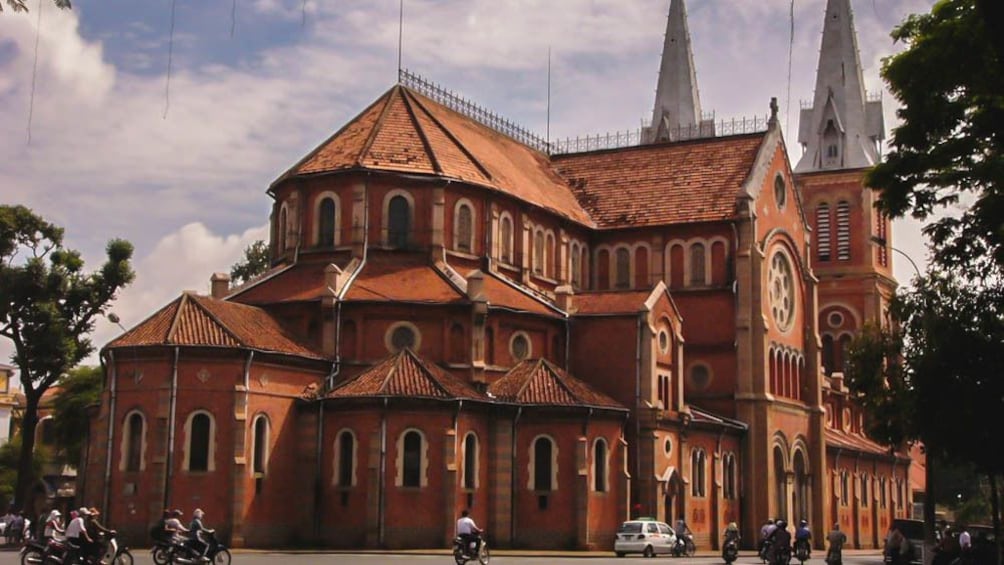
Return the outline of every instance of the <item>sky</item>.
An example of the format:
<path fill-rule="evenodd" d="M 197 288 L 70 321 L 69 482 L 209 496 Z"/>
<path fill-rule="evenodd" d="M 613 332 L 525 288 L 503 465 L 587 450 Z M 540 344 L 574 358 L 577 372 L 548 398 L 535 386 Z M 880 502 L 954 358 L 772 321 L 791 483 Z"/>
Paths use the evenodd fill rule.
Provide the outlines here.
<path fill-rule="evenodd" d="M 112 308 L 127 328 L 137 324 L 187 289 L 207 293 L 211 273 L 228 270 L 249 243 L 268 237 L 269 183 L 397 82 L 400 13 L 398 0 L 74 0 L 72 10 L 57 10 L 49 0 L 28 0 L 30 14 L 0 12 L 0 204 L 23 204 L 66 230 L 65 244 L 81 251 L 90 270 L 104 262 L 106 242 L 118 236 L 134 243 L 136 281 L 122 292 Z M 401 65 L 541 134 L 549 128 L 552 139 L 636 128 L 651 115 L 669 0 L 403 0 Z M 802 153 L 795 139 L 799 104 L 812 100 L 825 0 L 794 0 L 794 38 L 791 42 L 790 0 L 688 0 L 687 8 L 702 109 L 724 119 L 767 115 L 770 97 L 776 96 L 792 165 Z M 929 11 L 935 0 L 852 0 L 866 89 L 883 93 L 887 129 L 895 126 L 896 99 L 884 90 L 879 74 L 882 58 L 902 49 L 888 34 L 908 14 Z M 894 222 L 893 242 L 924 268 L 925 253 L 919 225 L 911 220 Z M 120 333 L 120 328 L 101 318 L 92 337 L 98 348 Z M 893 256 L 897 279 L 908 282 L 914 270 L 899 254 Z M 7 362 L 13 347 L 0 338 L 0 363 Z M 547 108 L 549 50 L 550 54 L 550 123 Z"/>

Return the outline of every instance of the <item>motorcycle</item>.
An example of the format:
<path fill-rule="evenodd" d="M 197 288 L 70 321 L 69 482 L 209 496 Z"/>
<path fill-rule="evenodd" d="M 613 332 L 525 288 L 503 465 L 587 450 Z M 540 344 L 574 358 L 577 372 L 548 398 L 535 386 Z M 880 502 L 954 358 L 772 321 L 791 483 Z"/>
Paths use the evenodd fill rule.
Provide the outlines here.
<path fill-rule="evenodd" d="M 215 537 L 215 530 L 203 530 L 201 533 L 203 543 L 207 544 L 205 555 L 210 561 L 216 565 L 230 565 L 231 561 L 231 554 L 227 548 Z"/>
<path fill-rule="evenodd" d="M 114 565 L 133 565 L 133 557 L 128 547 L 119 545 L 116 534 L 114 530 L 103 536 L 105 542 L 102 560 L 103 563 Z"/>
<path fill-rule="evenodd" d="M 770 548 L 772 544 L 770 540 L 767 539 L 762 541 L 759 549 L 758 556 L 764 565 L 768 563 L 770 552 Z"/>
<path fill-rule="evenodd" d="M 674 557 L 678 557 L 682 556 L 691 557 L 696 553 L 696 546 L 693 540 L 693 535 L 689 533 L 681 535 L 677 536 L 676 541 L 672 549 L 672 554 Z"/>
<path fill-rule="evenodd" d="M 39 565 L 43 564 L 68 565 L 79 563 L 96 563 L 100 561 L 106 564 L 123 565 L 133 565 L 133 558 L 128 548 L 118 544 L 115 530 L 108 533 L 100 535 L 98 541 L 101 545 L 100 558 L 94 557 L 87 559 L 80 555 L 79 548 L 72 547 L 69 542 L 64 539 L 51 538 L 46 547 L 34 542 L 26 545 L 22 552 L 22 565 Z"/>
<path fill-rule="evenodd" d="M 805 561 L 809 560 L 811 552 L 809 541 L 805 538 L 800 540 L 796 540 L 795 545 L 795 556 L 803 565 Z"/>
<path fill-rule="evenodd" d="M 482 534 L 480 548 L 477 556 L 470 556 L 468 550 L 473 550 L 474 546 L 474 541 L 469 548 L 465 548 L 464 540 L 458 536 L 453 540 L 453 556 L 457 565 L 464 565 L 469 561 L 477 561 L 482 565 L 489 565 L 490 557 L 487 541 Z"/>
<path fill-rule="evenodd" d="M 726 541 L 722 549 L 722 558 L 727 565 L 736 561 L 738 557 L 738 545 L 735 539 L 731 539 Z"/>
<path fill-rule="evenodd" d="M 26 539 L 20 553 L 20 561 L 21 565 L 41 565 L 45 557 L 46 545 L 34 539 Z"/>
<path fill-rule="evenodd" d="M 789 565 L 792 558 L 792 551 L 790 545 L 785 544 L 778 547 L 775 551 L 773 565 Z"/>

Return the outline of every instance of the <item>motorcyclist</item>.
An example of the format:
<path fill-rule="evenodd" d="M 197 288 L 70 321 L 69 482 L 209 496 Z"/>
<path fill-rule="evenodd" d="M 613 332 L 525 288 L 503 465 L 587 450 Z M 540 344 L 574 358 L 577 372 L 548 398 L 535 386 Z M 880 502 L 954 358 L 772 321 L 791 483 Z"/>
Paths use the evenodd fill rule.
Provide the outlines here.
<path fill-rule="evenodd" d="M 738 545 L 741 539 L 741 537 L 738 526 L 736 522 L 730 522 L 727 526 L 724 533 L 724 537 L 725 543 L 734 542 Z"/>
<path fill-rule="evenodd" d="M 105 535 L 114 534 L 115 532 L 107 528 L 99 522 L 100 511 L 94 507 L 88 508 L 88 516 L 85 522 L 86 531 L 88 535 L 94 542 L 91 546 L 91 552 L 87 557 L 95 561 L 100 560 L 102 545 L 99 541 L 101 535 Z"/>
<path fill-rule="evenodd" d="M 796 549 L 800 543 L 805 545 L 806 556 L 811 555 L 811 545 L 810 541 L 812 537 L 811 530 L 809 529 L 807 521 L 803 519 L 800 522 L 795 534 Z"/>
<path fill-rule="evenodd" d="M 768 561 L 775 564 L 779 555 L 784 548 L 790 553 L 791 545 L 791 535 L 787 528 L 787 522 L 783 519 L 778 519 L 775 523 L 776 527 L 769 535 L 767 539 L 770 544 L 768 551 Z"/>
<path fill-rule="evenodd" d="M 202 537 L 203 534 L 213 534 L 214 530 L 206 528 L 203 523 L 204 511 L 198 508 L 193 511 L 193 516 L 188 528 L 189 532 L 189 546 L 200 555 L 204 555 L 208 548 L 208 544 Z"/>
<path fill-rule="evenodd" d="M 61 514 L 59 510 L 53 509 L 45 519 L 43 534 L 43 543 L 46 543 L 55 536 L 64 534 L 64 530 L 62 526 L 61 518 Z"/>
<path fill-rule="evenodd" d="M 770 536 L 776 528 L 775 521 L 772 519 L 768 519 L 761 528 L 758 552 L 761 558 L 765 558 Z"/>
<path fill-rule="evenodd" d="M 683 552 L 686 548 L 687 542 L 692 533 L 689 527 L 683 519 L 678 519 L 674 528 L 674 532 L 676 536 L 676 542 L 677 550 Z"/>
<path fill-rule="evenodd" d="M 71 520 L 65 531 L 66 538 L 68 543 L 69 550 L 77 553 L 87 561 L 89 561 L 94 552 L 94 541 L 87 532 L 86 521 L 90 516 L 88 508 L 82 508 L 77 511 L 77 516 Z M 73 562 L 72 558 L 69 558 L 64 561 L 71 563 Z M 67 551 L 67 557 L 70 557 L 70 551 Z"/>
<path fill-rule="evenodd" d="M 475 544 L 474 549 L 473 556 L 477 556 L 480 552 L 482 530 L 478 528 L 475 522 L 469 515 L 469 510 L 465 509 L 461 512 L 461 517 L 457 522 L 456 528 L 457 536 L 460 538 L 463 545 L 462 551 L 466 555 L 472 542 Z"/>

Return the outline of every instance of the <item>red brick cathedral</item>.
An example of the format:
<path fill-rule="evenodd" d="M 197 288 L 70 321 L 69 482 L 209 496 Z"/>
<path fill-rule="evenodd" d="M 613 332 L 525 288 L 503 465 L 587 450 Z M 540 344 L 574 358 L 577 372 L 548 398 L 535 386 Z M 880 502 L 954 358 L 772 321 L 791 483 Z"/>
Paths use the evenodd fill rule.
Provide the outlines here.
<path fill-rule="evenodd" d="M 849 340 L 866 322 L 881 321 L 893 289 L 888 221 L 873 210 L 874 192 L 861 184 L 864 171 L 878 160 L 883 127 L 880 103 L 864 92 L 849 0 L 828 0 L 813 107 L 802 110 L 798 136 L 805 153 L 793 170 L 774 110 L 769 120 L 737 132 L 702 118 L 683 0 L 672 0 L 652 122 L 627 146 L 581 150 L 549 144 L 409 74 L 271 184 L 271 270 L 238 288 L 224 275 L 213 275 L 211 296 L 185 293 L 103 348 L 106 386 L 82 479 L 83 501 L 103 507 L 112 525 L 140 540 L 165 507 L 200 508 L 234 546 L 443 547 L 452 537 L 459 512 L 467 507 L 497 547 L 611 548 L 616 526 L 632 514 L 687 521 L 702 548 L 718 547 L 725 524 L 736 520 L 750 541 L 766 518 L 808 519 L 818 539 L 837 521 L 856 547 L 876 547 L 893 517 L 909 516 L 912 498 L 909 457 L 864 437 L 864 415 L 851 400 L 841 378 Z"/>

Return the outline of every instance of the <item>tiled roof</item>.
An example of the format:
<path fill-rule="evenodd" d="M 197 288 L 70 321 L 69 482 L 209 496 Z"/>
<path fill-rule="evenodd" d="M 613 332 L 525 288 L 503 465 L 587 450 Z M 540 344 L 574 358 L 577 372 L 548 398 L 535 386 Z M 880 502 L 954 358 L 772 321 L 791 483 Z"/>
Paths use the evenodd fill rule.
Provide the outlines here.
<path fill-rule="evenodd" d="M 353 282 L 345 296 L 345 301 L 384 301 L 446 303 L 465 302 L 467 298 L 453 286 L 448 283 L 442 274 L 431 265 L 427 255 L 391 253 L 387 254 L 374 253 L 369 257 L 362 271 Z"/>
<path fill-rule="evenodd" d="M 278 322 L 262 309 L 252 306 L 186 293 L 108 344 L 107 348 L 160 345 L 205 346 L 245 348 L 318 359 L 324 358 L 309 348 L 297 342 Z"/>
<path fill-rule="evenodd" d="M 490 308 L 500 308 L 554 317 L 562 317 L 558 311 L 549 307 L 540 299 L 534 297 L 514 287 L 493 274 L 486 274 L 484 278 L 484 294 Z"/>
<path fill-rule="evenodd" d="M 324 270 L 329 263 L 301 261 L 295 264 L 285 266 L 270 277 L 260 279 L 250 284 L 232 290 L 230 297 L 242 303 L 261 304 L 284 302 L 310 301 L 323 296 L 325 291 L 324 278 Z"/>
<path fill-rule="evenodd" d="M 641 291 L 619 291 L 585 292 L 577 294 L 573 297 L 574 313 L 583 315 L 594 314 L 619 314 L 639 312 L 645 310 L 645 302 L 652 294 L 652 290 L 645 290 Z"/>
<path fill-rule="evenodd" d="M 436 175 L 480 185 L 495 189 L 584 225 L 593 226 L 593 221 L 576 199 L 566 182 L 550 168 L 547 156 L 403 86 L 396 85 L 375 102 L 276 181 L 273 185 L 293 176 L 354 169 L 363 169 Z"/>
<path fill-rule="evenodd" d="M 879 455 L 890 455 L 889 448 L 885 447 L 880 444 L 869 439 L 858 435 L 845 432 L 831 428 L 826 428 L 825 433 L 826 445 L 867 453 Z"/>
<path fill-rule="evenodd" d="M 424 360 L 406 348 L 367 370 L 336 385 L 328 394 L 328 398 L 348 398 L 392 396 L 399 397 L 443 399 L 441 400 L 462 399 L 487 400 L 485 396 L 449 373 L 439 368 L 435 364 Z"/>
<path fill-rule="evenodd" d="M 555 156 L 552 162 L 554 167 L 571 185 L 579 201 L 599 227 L 635 227 L 664 224 L 723 220 L 732 217 L 741 185 L 750 173 L 766 132 L 673 143 L 645 145 L 621 149 Z"/>
<path fill-rule="evenodd" d="M 523 361 L 498 380 L 490 385 L 488 389 L 489 394 L 500 401 L 531 405 L 564 406 L 583 406 L 627 410 L 624 406 L 603 393 L 594 390 L 587 384 L 567 374 L 563 370 L 543 359 Z"/>
<path fill-rule="evenodd" d="M 692 405 L 689 407 L 695 423 L 702 423 L 727 427 L 744 431 L 748 429 L 748 425 L 741 421 L 717 415 Z"/>

